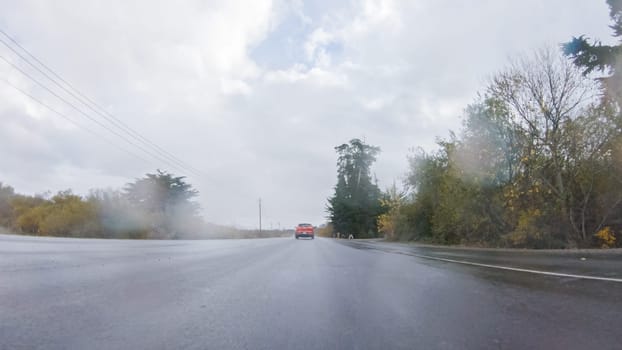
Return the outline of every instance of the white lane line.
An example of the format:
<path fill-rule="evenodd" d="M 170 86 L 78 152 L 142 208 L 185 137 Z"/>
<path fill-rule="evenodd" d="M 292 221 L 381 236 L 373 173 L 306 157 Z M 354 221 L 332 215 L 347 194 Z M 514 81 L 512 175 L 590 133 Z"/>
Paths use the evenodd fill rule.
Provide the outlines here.
<path fill-rule="evenodd" d="M 581 275 L 561 273 L 529 269 L 511 267 L 487 264 L 458 260 L 430 256 L 415 254 L 411 254 L 400 252 L 401 254 L 413 256 L 427 259 L 460 264 L 482 267 L 490 268 L 513 271 L 559 277 L 566 277 L 580 279 L 604 281 L 622 283 L 622 278 L 616 278 Z"/>

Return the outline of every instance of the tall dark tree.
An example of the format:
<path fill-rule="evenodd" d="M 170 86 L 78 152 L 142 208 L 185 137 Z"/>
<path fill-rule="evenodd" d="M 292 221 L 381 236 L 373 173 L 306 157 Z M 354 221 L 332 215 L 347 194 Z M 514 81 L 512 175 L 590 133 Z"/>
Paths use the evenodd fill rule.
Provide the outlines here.
<path fill-rule="evenodd" d="M 328 201 L 327 211 L 336 231 L 347 235 L 352 234 L 358 237 L 373 237 L 378 234 L 377 219 L 385 211 L 380 201 L 381 193 L 376 182 L 372 180 L 371 167 L 380 151 L 379 147 L 371 146 L 358 139 L 353 139 L 348 143 L 335 147 L 338 157 L 337 165 L 338 171 L 338 179 L 334 195 Z"/>

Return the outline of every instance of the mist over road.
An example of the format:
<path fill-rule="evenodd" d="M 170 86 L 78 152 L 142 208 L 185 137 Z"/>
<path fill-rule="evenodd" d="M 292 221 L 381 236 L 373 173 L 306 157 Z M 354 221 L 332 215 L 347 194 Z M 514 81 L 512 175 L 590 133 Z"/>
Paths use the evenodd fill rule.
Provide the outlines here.
<path fill-rule="evenodd" d="M 549 276 L 438 261 L 414 256 L 423 253 L 490 263 L 506 262 L 528 268 L 550 269 L 567 273 L 619 276 L 620 271 L 607 272 L 620 266 L 619 254 L 599 255 L 581 271 L 573 256 L 547 259 L 544 255 L 516 257 L 496 252 L 492 258 L 483 253 L 417 248 L 391 244 L 338 241 L 328 239 L 300 240 L 285 238 L 246 240 L 183 241 L 140 241 L 43 238 L 0 235 L 0 349 L 412 349 L 619 349 L 622 342 L 622 283 Z"/>

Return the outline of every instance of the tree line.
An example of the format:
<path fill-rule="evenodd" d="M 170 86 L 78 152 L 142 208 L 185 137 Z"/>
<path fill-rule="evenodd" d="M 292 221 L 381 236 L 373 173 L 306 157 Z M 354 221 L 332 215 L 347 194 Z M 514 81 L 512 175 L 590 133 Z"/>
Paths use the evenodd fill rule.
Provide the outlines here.
<path fill-rule="evenodd" d="M 61 191 L 51 196 L 41 195 L 30 196 L 16 193 L 11 186 L 0 183 L 0 225 L 16 233 L 46 236 L 56 236 L 112 238 L 178 238 L 192 232 L 201 227 L 201 219 L 198 213 L 199 205 L 192 200 L 198 193 L 181 177 L 159 170 L 155 173 L 146 175 L 128 184 L 121 190 L 94 190 L 84 197 L 75 194 L 70 190 Z"/>
<path fill-rule="evenodd" d="M 133 239 L 180 239 L 264 237 L 284 235 L 289 232 L 244 230 L 207 223 L 199 215 L 200 207 L 193 199 L 199 194 L 182 176 L 176 176 L 167 172 L 158 170 L 128 183 L 122 190 L 93 190 L 86 196 L 77 195 L 70 190 L 61 191 L 53 195 L 25 195 L 16 193 L 12 187 L 0 182 L 0 226 L 13 233 L 43 236 Z"/>
<path fill-rule="evenodd" d="M 622 246 L 622 83 L 619 74 L 621 46 L 606 46 L 581 36 L 563 45 L 561 50 L 549 48 L 516 58 L 503 70 L 494 76 L 472 104 L 465 108 L 462 129 L 445 139 L 438 139 L 436 150 L 429 152 L 419 149 L 409 155 L 409 167 L 403 189 L 393 186 L 379 196 L 372 185 L 366 193 L 355 196 L 375 201 L 367 219 L 375 223 L 377 230 L 366 227 L 364 232 L 355 226 L 343 227 L 342 221 L 354 221 L 355 215 L 340 207 L 343 189 L 351 184 L 358 168 L 344 161 L 343 146 L 338 147 L 338 182 L 328 206 L 329 218 L 336 230 L 346 229 L 366 236 L 383 235 L 393 239 L 416 240 L 447 244 L 543 248 L 590 247 L 609 247 Z M 608 0 L 615 38 L 622 37 L 622 1 Z M 379 149 L 364 144 L 367 155 L 361 158 L 373 162 Z"/>

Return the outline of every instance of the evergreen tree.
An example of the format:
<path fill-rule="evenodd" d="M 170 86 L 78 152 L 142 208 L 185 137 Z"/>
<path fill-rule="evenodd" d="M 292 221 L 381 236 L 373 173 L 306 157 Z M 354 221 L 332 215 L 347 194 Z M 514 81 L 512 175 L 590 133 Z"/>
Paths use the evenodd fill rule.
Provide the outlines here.
<path fill-rule="evenodd" d="M 175 237 L 179 230 L 189 222 L 195 220 L 199 207 L 196 202 L 191 201 L 198 193 L 190 184 L 186 183 L 183 176 L 175 176 L 169 173 L 158 170 L 156 174 L 148 174 L 143 178 L 138 179 L 134 182 L 127 185 L 125 189 L 125 193 L 126 197 L 135 208 L 144 212 L 147 216 L 152 225 L 153 232 L 157 238 L 166 238 Z"/>
<path fill-rule="evenodd" d="M 348 235 L 352 234 L 358 237 L 375 237 L 378 233 L 377 221 L 379 216 L 385 212 L 381 202 L 381 193 L 376 182 L 372 180 L 371 171 L 371 165 L 376 161 L 376 156 L 380 151 L 379 147 L 371 146 L 358 139 L 353 139 L 348 143 L 335 147 L 338 157 L 337 165 L 338 171 L 338 179 L 333 197 L 329 198 L 327 209 L 329 217 L 337 232 Z"/>
<path fill-rule="evenodd" d="M 606 100 L 617 103 L 619 109 L 622 105 L 622 81 L 619 76 L 622 71 L 622 44 L 612 45 L 604 45 L 598 40 L 591 42 L 584 34 L 561 45 L 566 56 L 570 57 L 577 66 L 583 68 L 584 74 L 588 74 L 594 71 L 599 71 L 609 75 L 602 78 L 606 91 Z M 613 31 L 614 38 L 622 39 L 622 0 L 606 0 L 610 10 L 610 16 L 613 22 L 610 27 Z"/>

